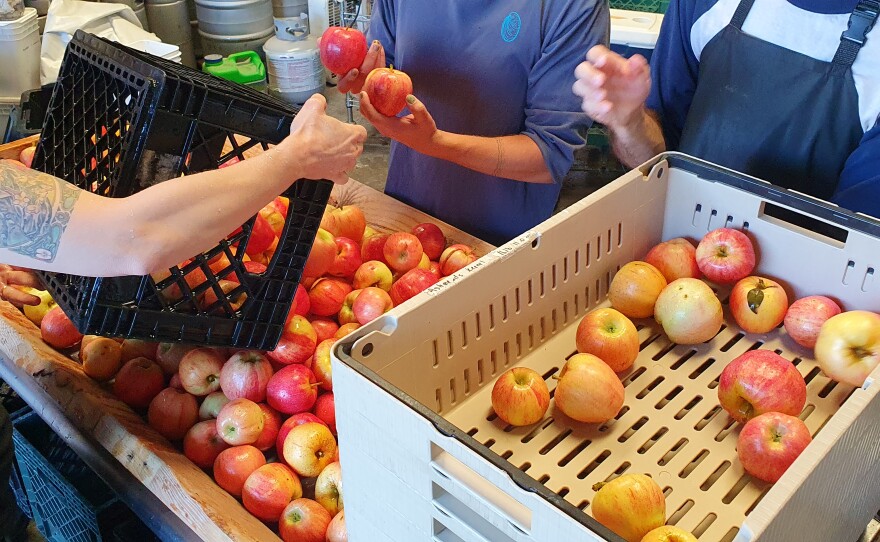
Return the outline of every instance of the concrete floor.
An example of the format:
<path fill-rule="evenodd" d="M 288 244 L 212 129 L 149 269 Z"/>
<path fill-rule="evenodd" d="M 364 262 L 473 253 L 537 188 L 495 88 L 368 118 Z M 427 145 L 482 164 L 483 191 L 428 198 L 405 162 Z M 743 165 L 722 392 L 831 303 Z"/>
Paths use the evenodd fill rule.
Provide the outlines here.
<path fill-rule="evenodd" d="M 594 148 L 590 147 L 576 153 L 576 160 L 569 174 L 564 181 L 557 211 L 565 208 L 616 178 L 624 171 L 614 159 Z M 354 121 L 366 127 L 368 135 L 363 154 L 354 171 L 350 174 L 352 178 L 378 190 L 383 190 L 387 174 L 390 145 L 389 139 L 378 133 L 373 126 L 363 119 L 355 106 L 353 115 Z M 345 96 L 338 92 L 335 87 L 328 87 L 324 93 L 328 101 L 328 114 L 347 121 L 348 115 L 345 103 Z"/>

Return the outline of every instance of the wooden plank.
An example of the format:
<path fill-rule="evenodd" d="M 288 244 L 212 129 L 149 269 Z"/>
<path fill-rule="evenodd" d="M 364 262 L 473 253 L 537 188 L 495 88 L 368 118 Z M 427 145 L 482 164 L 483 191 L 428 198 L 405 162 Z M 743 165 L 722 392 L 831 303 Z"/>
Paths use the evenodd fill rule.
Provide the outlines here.
<path fill-rule="evenodd" d="M 5 358 L 24 370 L 53 398 L 63 412 L 77 427 L 91 435 L 126 468 L 204 540 L 232 541 L 245 540 L 278 541 L 278 536 L 248 512 L 231 496 L 216 485 L 210 476 L 191 463 L 184 455 L 146 424 L 140 416 L 83 373 L 80 365 L 47 345 L 41 340 L 39 331 L 18 309 L 0 300 L 0 352 Z"/>
<path fill-rule="evenodd" d="M 37 134 L 32 136 L 9 143 L 0 145 L 0 159 L 11 159 L 18 160 L 21 151 L 27 147 L 36 145 L 39 140 L 39 134 Z"/>

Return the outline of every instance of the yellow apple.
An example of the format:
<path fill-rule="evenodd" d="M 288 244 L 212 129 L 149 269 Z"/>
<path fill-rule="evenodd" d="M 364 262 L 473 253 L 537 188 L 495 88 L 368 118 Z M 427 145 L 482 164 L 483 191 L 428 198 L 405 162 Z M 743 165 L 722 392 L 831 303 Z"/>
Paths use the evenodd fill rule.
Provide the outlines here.
<path fill-rule="evenodd" d="M 666 506 L 664 493 L 655 481 L 643 474 L 625 474 L 607 483 L 597 483 L 592 487 L 597 492 L 592 503 L 592 513 L 595 519 L 629 542 L 640 542 L 647 533 L 665 524 L 666 518 Z"/>
<path fill-rule="evenodd" d="M 698 542 L 697 538 L 691 533 L 675 526 L 665 525 L 648 532 L 639 542 Z"/>
<path fill-rule="evenodd" d="M 30 287 L 19 287 L 22 291 L 40 298 L 41 302 L 39 305 L 25 305 L 23 310 L 26 317 L 33 322 L 36 326 L 40 326 L 43 318 L 48 311 L 57 305 L 48 291 L 38 289 Z"/>
<path fill-rule="evenodd" d="M 822 325 L 815 346 L 815 357 L 824 373 L 834 380 L 855 386 L 862 386 L 868 376 L 880 363 L 880 315 L 872 312 L 855 310 L 841 313 L 830 318 Z"/>

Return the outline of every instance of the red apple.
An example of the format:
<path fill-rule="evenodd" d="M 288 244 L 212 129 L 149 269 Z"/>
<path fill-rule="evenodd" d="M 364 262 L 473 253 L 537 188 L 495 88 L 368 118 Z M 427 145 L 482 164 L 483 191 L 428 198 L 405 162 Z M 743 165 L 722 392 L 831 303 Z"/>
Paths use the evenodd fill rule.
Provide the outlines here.
<path fill-rule="evenodd" d="M 816 342 L 814 353 L 820 367 L 831 379 L 858 387 L 862 386 L 869 375 L 880 363 L 880 314 L 861 310 L 844 312 L 830 318 L 823 324 Z"/>
<path fill-rule="evenodd" d="M 332 345 L 339 339 L 331 338 L 320 343 L 316 349 L 312 370 L 322 389 L 328 391 L 332 391 L 332 379 L 331 352 Z"/>
<path fill-rule="evenodd" d="M 121 361 L 125 363 L 132 359 L 143 357 L 155 361 L 157 352 L 158 344 L 154 342 L 149 342 L 136 339 L 125 339 L 122 343 L 122 356 Z"/>
<path fill-rule="evenodd" d="M 337 238 L 341 237 L 351 240 L 358 246 L 364 235 L 366 227 L 366 220 L 363 212 L 357 205 L 348 205 L 346 206 L 336 207 L 328 206 L 322 218 L 321 227 L 329 232 Z"/>
<path fill-rule="evenodd" d="M 388 264 L 391 269 L 397 272 L 404 272 L 416 267 L 421 259 L 423 252 L 422 246 L 417 237 L 411 234 L 402 232 L 392 233 L 387 240 L 383 248 L 384 259 Z"/>
<path fill-rule="evenodd" d="M 339 324 L 331 319 L 322 317 L 311 320 L 312 327 L 315 330 L 317 343 L 319 344 L 325 340 L 333 337 L 339 328 Z"/>
<path fill-rule="evenodd" d="M 337 251 L 334 236 L 329 232 L 323 229 L 319 228 L 303 271 L 303 277 L 319 277 L 325 274 L 329 269 L 335 259 Z"/>
<path fill-rule="evenodd" d="M 181 391 L 185 391 L 181 383 L 180 377 L 179 373 L 175 373 L 170 379 L 169 382 L 168 387 Z"/>
<path fill-rule="evenodd" d="M 355 317 L 360 325 L 364 325 L 392 309 L 394 305 L 390 296 L 385 290 L 375 287 L 367 287 L 361 291 L 355 300 L 352 309 Z"/>
<path fill-rule="evenodd" d="M 668 283 L 681 278 L 701 278 L 701 273 L 696 261 L 696 249 L 690 241 L 684 238 L 675 238 L 668 241 L 662 242 L 655 246 L 649 251 L 644 260 L 659 270 L 663 275 Z"/>
<path fill-rule="evenodd" d="M 255 217 L 251 230 L 250 236 L 245 247 L 245 252 L 251 256 L 265 251 L 269 248 L 276 237 L 273 228 L 263 215 L 258 213 Z"/>
<path fill-rule="evenodd" d="M 630 542 L 638 542 L 649 532 L 663 525 L 666 521 L 666 505 L 664 492 L 653 479 L 643 474 L 624 474 L 606 483 L 602 482 L 594 484 L 593 488 L 596 493 L 591 504 L 591 511 L 594 518 L 624 539 Z"/>
<path fill-rule="evenodd" d="M 655 303 L 661 292 L 667 285 L 666 279 L 658 269 L 648 263 L 639 261 L 633 261 L 626 264 L 614 275 L 609 288 L 608 297 L 613 308 L 630 318 L 646 318 L 653 315 Z"/>
<path fill-rule="evenodd" d="M 443 276 L 447 276 L 452 274 L 472 263 L 477 259 L 473 248 L 462 244 L 455 244 L 446 248 L 441 255 L 439 262 L 440 271 Z"/>
<path fill-rule="evenodd" d="M 74 347 L 82 340 L 83 336 L 76 328 L 72 322 L 63 311 L 60 306 L 56 305 L 45 314 L 40 326 L 42 339 L 51 346 L 57 349 L 65 349 Z"/>
<path fill-rule="evenodd" d="M 337 314 L 342 307 L 345 296 L 351 292 L 352 288 L 350 284 L 341 279 L 324 277 L 317 280 L 310 288 L 309 293 L 312 313 L 318 316 L 331 316 Z"/>
<path fill-rule="evenodd" d="M 664 525 L 650 531 L 638 542 L 698 542 L 698 539 L 691 533 L 676 526 Z"/>
<path fill-rule="evenodd" d="M 723 323 L 723 314 L 722 305 L 710 287 L 700 279 L 680 278 L 666 286 L 657 298 L 654 309 L 655 320 L 660 323 L 670 340 L 677 344 L 698 344 L 712 339 L 720 330 Z"/>
<path fill-rule="evenodd" d="M 305 366 L 296 364 L 284 367 L 270 378 L 267 388 L 267 401 L 269 405 L 284 414 L 294 414 L 311 410 L 317 398 L 317 384 L 313 372 Z"/>
<path fill-rule="evenodd" d="M 334 516 L 344 508 L 343 495 L 343 484 L 341 470 L 341 466 L 338 460 L 324 468 L 318 476 L 315 485 L 315 500 L 325 508 L 331 516 Z"/>
<path fill-rule="evenodd" d="M 534 424 L 542 419 L 548 408 L 550 400 L 549 390 L 541 375 L 528 367 L 514 367 L 504 372 L 496 381 L 493 387 L 491 397 L 491 404 L 498 417 L 506 423 L 515 426 L 522 426 Z"/>
<path fill-rule="evenodd" d="M 220 389 L 220 373 L 226 360 L 216 351 L 208 348 L 198 348 L 187 353 L 181 360 L 179 368 L 179 374 L 183 388 L 188 392 L 196 396 L 204 396 Z"/>
<path fill-rule="evenodd" d="M 438 260 L 446 246 L 446 239 L 441 229 L 435 223 L 421 223 L 414 227 L 411 232 L 419 239 L 423 247 L 425 253 L 430 260 Z"/>
<path fill-rule="evenodd" d="M 362 260 L 360 246 L 354 241 L 345 237 L 337 237 L 335 241 L 337 248 L 337 254 L 327 273 L 333 276 L 347 278 L 353 277 L 355 272 L 362 264 Z"/>
<path fill-rule="evenodd" d="M 576 334 L 576 343 L 578 352 L 592 354 L 600 358 L 615 372 L 623 372 L 631 367 L 638 355 L 640 348 L 640 343 L 636 326 L 624 315 L 613 308 L 599 308 L 585 315 L 579 324 Z"/>
<path fill-rule="evenodd" d="M 743 423 L 760 414 L 773 411 L 798 416 L 804 408 L 807 393 L 805 381 L 794 365 L 774 352 L 767 350 L 753 350 L 740 355 L 728 364 L 721 373 L 717 392 L 720 404 L 736 421 Z"/>
<path fill-rule="evenodd" d="M 393 117 L 399 114 L 407 105 L 406 99 L 413 91 L 412 80 L 406 73 L 392 68 L 375 68 L 368 74 L 362 89 L 367 93 L 370 102 L 377 111 L 385 116 Z"/>
<path fill-rule="evenodd" d="M 371 260 L 363 263 L 356 271 L 352 283 L 353 289 L 361 289 L 372 286 L 378 287 L 386 291 L 391 289 L 393 282 L 393 274 L 386 264 L 380 261 L 375 260 Z"/>
<path fill-rule="evenodd" d="M 367 46 L 364 34 L 356 28 L 338 27 L 331 26 L 325 30 L 320 39 L 319 57 L 322 63 L 328 70 L 335 74 L 344 75 L 353 69 L 360 68 L 367 54 Z"/>
<path fill-rule="evenodd" d="M 194 396 L 186 392 L 172 388 L 166 388 L 156 395 L 149 405 L 147 418 L 149 425 L 155 429 L 166 438 L 173 441 L 182 439 L 193 425 L 198 422 L 198 405 Z"/>
<path fill-rule="evenodd" d="M 397 306 L 433 285 L 439 280 L 438 276 L 429 270 L 417 268 L 408 271 L 401 276 L 392 286 L 390 292 L 393 305 Z"/>
<path fill-rule="evenodd" d="M 297 287 L 292 305 L 287 320 L 288 324 L 293 315 L 299 315 L 304 317 L 308 315 L 310 311 L 310 301 L 307 289 L 302 284 L 298 284 Z"/>
<path fill-rule="evenodd" d="M 245 508 L 259 519 L 268 522 L 274 522 L 278 521 L 289 502 L 302 496 L 302 486 L 298 476 L 287 466 L 281 463 L 272 463 L 261 466 L 252 472 L 245 482 L 242 491 L 242 502 Z"/>
<path fill-rule="evenodd" d="M 429 270 L 436 276 L 438 281 L 442 276 L 439 262 L 435 261 L 431 261 L 430 263 Z"/>
<path fill-rule="evenodd" d="M 345 522 L 344 509 L 335 516 L 328 527 L 326 535 L 326 542 L 348 542 L 346 526 Z"/>
<path fill-rule="evenodd" d="M 324 422 L 334 435 L 337 433 L 336 427 L 335 404 L 334 394 L 331 392 L 324 392 L 318 396 L 313 409 L 314 414 Z"/>
<path fill-rule="evenodd" d="M 353 322 L 357 322 L 357 318 L 354 313 L 353 307 L 355 301 L 362 291 L 363 290 L 353 290 L 347 294 L 343 302 L 343 304 L 337 316 L 339 323 L 344 325 Z"/>
<path fill-rule="evenodd" d="M 184 455 L 199 467 L 205 469 L 212 468 L 217 457 L 221 452 L 231 447 L 218 435 L 216 425 L 213 420 L 206 420 L 195 424 L 186 434 L 183 441 L 183 449 Z"/>
<path fill-rule="evenodd" d="M 285 215 L 280 212 L 271 202 L 259 211 L 260 216 L 264 218 L 271 228 L 275 237 L 279 237 L 283 233 L 283 229 L 285 222 Z"/>
<path fill-rule="evenodd" d="M 223 440 L 231 445 L 236 446 L 247 444 L 253 444 L 258 438 L 264 427 L 264 413 L 258 404 L 247 399 L 233 399 L 221 408 L 216 419 L 217 430 Z"/>
<path fill-rule="evenodd" d="M 325 542 L 325 535 L 332 518 L 331 514 L 317 502 L 311 499 L 299 498 L 290 502 L 282 512 L 279 521 L 279 534 L 284 542 Z"/>
<path fill-rule="evenodd" d="M 113 393 L 121 400 L 135 409 L 146 409 L 154 397 L 165 388 L 165 376 L 157 363 L 145 357 L 139 357 L 127 361 L 116 375 L 113 385 Z"/>
<path fill-rule="evenodd" d="M 603 423 L 615 417 L 623 405 L 625 393 L 623 385 L 617 376 L 607 364 L 595 355 L 583 353 L 578 353 L 569 358 L 559 375 L 554 397 L 557 408 L 569 417 L 575 420 L 588 423 Z"/>
<path fill-rule="evenodd" d="M 766 278 L 752 276 L 739 280 L 730 292 L 729 304 L 733 317 L 742 330 L 748 333 L 767 333 L 778 327 L 782 323 L 788 308 L 788 300 L 785 290 L 776 282 Z"/>
<path fill-rule="evenodd" d="M 305 317 L 298 315 L 293 315 L 287 325 L 274 351 L 267 352 L 267 356 L 273 361 L 281 365 L 300 364 L 305 362 L 313 355 L 317 340 L 317 336 L 313 327 Z"/>
<path fill-rule="evenodd" d="M 732 284 L 748 276 L 755 267 L 756 259 L 754 247 L 750 239 L 741 231 L 728 228 L 719 228 L 706 234 L 698 245 L 695 254 L 699 269 L 707 279 L 718 284 Z"/>
<path fill-rule="evenodd" d="M 335 336 L 336 339 L 342 339 L 350 333 L 361 327 L 359 323 L 351 323 L 347 324 L 341 325 Z"/>
<path fill-rule="evenodd" d="M 279 457 L 283 457 L 283 448 L 284 442 L 288 434 L 293 428 L 306 423 L 318 423 L 326 426 L 326 423 L 311 412 L 302 412 L 292 415 L 283 422 L 276 438 L 276 449 Z"/>
<path fill-rule="evenodd" d="M 214 463 L 213 476 L 217 484 L 226 491 L 235 497 L 240 497 L 245 483 L 251 474 L 266 463 L 265 455 L 254 446 L 244 445 L 226 449 L 219 454 Z"/>
<path fill-rule="evenodd" d="M 225 406 L 230 400 L 221 391 L 217 391 L 210 394 L 204 398 L 199 408 L 199 420 L 215 420 L 223 406 Z"/>
<path fill-rule="evenodd" d="M 220 373 L 220 388 L 228 399 L 245 398 L 255 402 L 265 401 L 266 386 L 274 372 L 268 359 L 258 351 L 239 351 L 227 360 Z"/>
<path fill-rule="evenodd" d="M 286 463 L 292 467 L 300 476 L 309 477 L 316 477 L 328 465 L 337 459 L 337 444 L 329 428 L 319 423 L 305 423 L 291 429 L 285 439 L 283 447 L 283 457 Z"/>
<path fill-rule="evenodd" d="M 800 299 L 791 304 L 784 318 L 784 327 L 789 336 L 797 343 L 807 348 L 814 348 L 822 325 L 830 318 L 842 312 L 841 307 L 834 301 L 827 297 L 821 296 L 809 296 Z"/>
<path fill-rule="evenodd" d="M 171 376 L 178 373 L 180 362 L 184 355 L 196 348 L 195 346 L 176 343 L 160 343 L 157 348 L 156 355 L 156 360 L 166 375 Z"/>
<path fill-rule="evenodd" d="M 373 261 L 379 261 L 386 264 L 384 253 L 384 247 L 390 235 L 386 233 L 377 233 L 363 240 L 361 249 L 362 253 L 362 259 L 364 262 Z"/>
<path fill-rule="evenodd" d="M 746 472 L 763 481 L 774 483 L 780 479 L 784 473 L 811 442 L 811 434 L 805 424 L 797 417 L 777 412 L 768 412 L 750 419 L 741 430 L 737 444 L 737 454 Z"/>
<path fill-rule="evenodd" d="M 275 446 L 278 435 L 281 425 L 281 418 L 280 414 L 265 403 L 260 403 L 259 406 L 262 412 L 264 422 L 263 429 L 257 439 L 252 445 L 265 452 Z"/>

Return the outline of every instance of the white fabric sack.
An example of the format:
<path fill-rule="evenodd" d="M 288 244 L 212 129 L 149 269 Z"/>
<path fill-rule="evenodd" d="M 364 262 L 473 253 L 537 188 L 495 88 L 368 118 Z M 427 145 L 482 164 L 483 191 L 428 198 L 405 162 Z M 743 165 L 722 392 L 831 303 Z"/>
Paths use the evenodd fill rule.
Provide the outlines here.
<path fill-rule="evenodd" d="M 162 42 L 155 34 L 143 30 L 137 17 L 128 5 L 120 4 L 88 2 L 77 0 L 52 0 L 47 15 L 41 50 L 40 78 L 42 85 L 54 82 L 57 78 L 66 48 L 74 33 L 79 29 L 128 46 L 143 41 Z"/>

